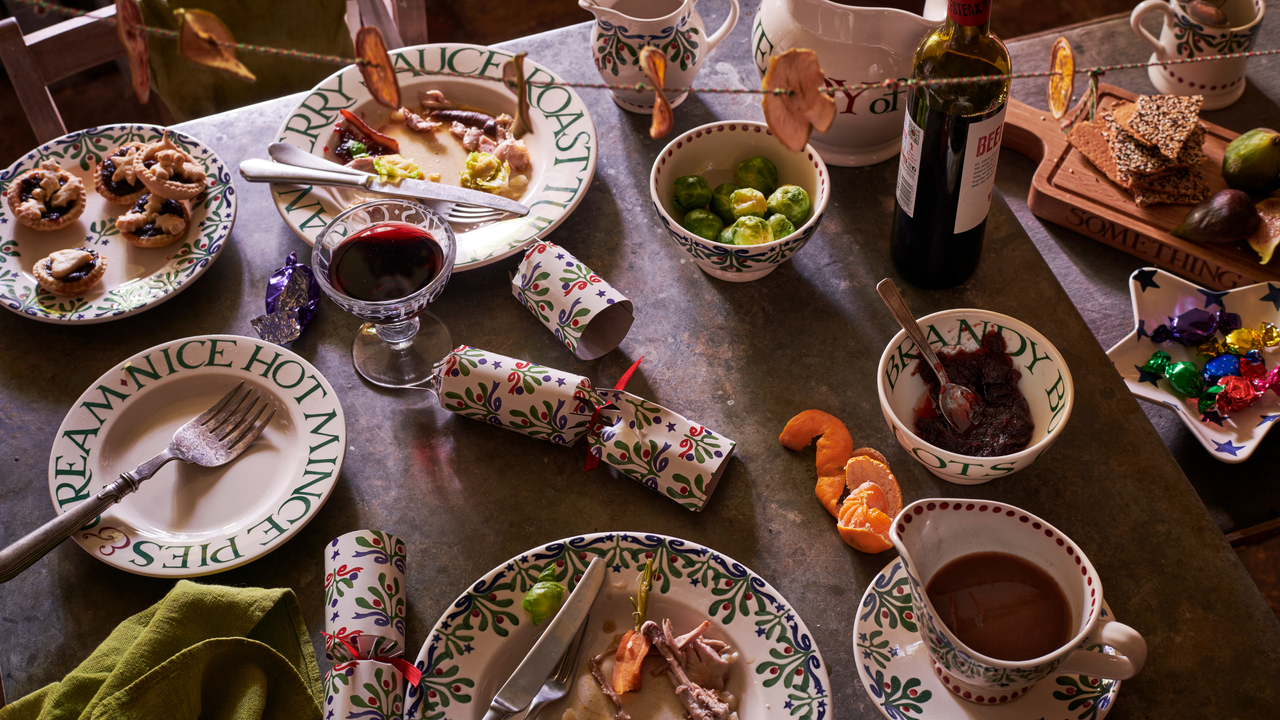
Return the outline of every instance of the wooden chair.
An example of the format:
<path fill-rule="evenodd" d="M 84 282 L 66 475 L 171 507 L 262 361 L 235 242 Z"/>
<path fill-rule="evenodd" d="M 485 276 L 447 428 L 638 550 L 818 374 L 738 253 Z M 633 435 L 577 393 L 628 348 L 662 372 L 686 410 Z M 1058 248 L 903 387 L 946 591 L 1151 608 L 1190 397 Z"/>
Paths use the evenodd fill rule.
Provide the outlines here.
<path fill-rule="evenodd" d="M 0 57 L 39 144 L 67 134 L 67 129 L 48 89 L 49 84 L 96 66 L 125 56 L 124 48 L 119 42 L 114 21 L 117 9 L 112 5 L 84 16 L 72 18 L 25 36 L 13 17 L 0 21 Z M 394 44 L 388 39 L 390 48 L 427 43 L 426 0 L 393 0 L 390 8 L 381 0 L 357 0 L 364 22 L 379 26 L 387 37 L 397 37 L 401 42 Z M 357 16 L 349 10 L 349 16 Z"/>

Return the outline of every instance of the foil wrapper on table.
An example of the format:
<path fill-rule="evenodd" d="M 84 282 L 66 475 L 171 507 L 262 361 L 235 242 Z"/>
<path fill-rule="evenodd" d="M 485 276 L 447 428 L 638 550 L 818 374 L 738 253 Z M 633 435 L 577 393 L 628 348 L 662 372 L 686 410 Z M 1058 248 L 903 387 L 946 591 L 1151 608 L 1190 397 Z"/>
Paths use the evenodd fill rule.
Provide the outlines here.
<path fill-rule="evenodd" d="M 632 302 L 571 254 L 553 243 L 540 240 L 528 249 L 512 280 L 513 295 L 519 300 L 571 351 L 580 359 L 593 360 L 615 349 L 626 336 L 634 320 Z"/>
<path fill-rule="evenodd" d="M 275 272 L 269 280 L 265 298 L 266 314 L 252 319 L 251 324 L 262 339 L 280 346 L 297 340 L 315 316 L 320 301 L 320 290 L 309 266 L 297 261 L 296 252 L 292 252 L 287 258 L 284 266 Z"/>
<path fill-rule="evenodd" d="M 327 660 L 337 663 L 359 659 L 401 657 L 405 648 L 405 547 L 402 541 L 387 533 L 371 530 L 358 530 L 335 538 L 325 550 L 325 639 Z"/>
<path fill-rule="evenodd" d="M 569 447 L 587 436 L 589 452 L 611 467 L 688 508 L 699 512 L 709 499 L 737 443 L 666 408 L 622 390 L 594 388 L 588 378 L 461 345 L 437 367 L 439 403 L 450 412 Z M 590 432 L 593 414 L 596 418 L 596 432 Z"/>
<path fill-rule="evenodd" d="M 326 696 L 324 714 L 325 720 L 389 720 L 402 717 L 405 704 L 406 686 L 403 674 L 392 664 L 374 660 L 354 660 L 336 664 L 324 678 L 324 687 Z"/>

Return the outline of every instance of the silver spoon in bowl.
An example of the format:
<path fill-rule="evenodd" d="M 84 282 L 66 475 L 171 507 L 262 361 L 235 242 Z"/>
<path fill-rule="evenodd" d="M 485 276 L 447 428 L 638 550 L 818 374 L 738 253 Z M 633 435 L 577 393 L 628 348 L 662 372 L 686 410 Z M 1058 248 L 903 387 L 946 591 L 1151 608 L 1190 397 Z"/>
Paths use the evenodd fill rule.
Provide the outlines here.
<path fill-rule="evenodd" d="M 932 349 L 915 317 L 891 279 L 886 278 L 877 285 L 877 290 L 890 312 L 906 333 L 915 343 L 925 361 L 929 363 L 941 383 L 938 400 L 940 412 L 953 429 L 962 434 L 972 425 L 972 413 L 974 408 L 981 405 L 981 401 L 972 389 L 950 382 L 941 362 Z"/>

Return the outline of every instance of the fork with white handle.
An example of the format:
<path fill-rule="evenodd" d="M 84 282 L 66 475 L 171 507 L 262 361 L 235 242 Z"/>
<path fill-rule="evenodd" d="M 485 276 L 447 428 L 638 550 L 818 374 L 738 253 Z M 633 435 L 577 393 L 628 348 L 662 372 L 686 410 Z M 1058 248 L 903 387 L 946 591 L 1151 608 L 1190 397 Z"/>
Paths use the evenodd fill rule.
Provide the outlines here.
<path fill-rule="evenodd" d="M 90 520 L 137 489 L 141 483 L 170 461 L 177 459 L 207 467 L 218 467 L 239 456 L 263 431 L 274 416 L 276 410 L 272 403 L 261 398 L 252 388 L 241 391 L 244 385 L 243 380 L 209 409 L 178 429 L 167 449 L 106 486 L 94 496 L 74 506 L 0 552 L 0 582 L 7 582 L 33 564 Z"/>

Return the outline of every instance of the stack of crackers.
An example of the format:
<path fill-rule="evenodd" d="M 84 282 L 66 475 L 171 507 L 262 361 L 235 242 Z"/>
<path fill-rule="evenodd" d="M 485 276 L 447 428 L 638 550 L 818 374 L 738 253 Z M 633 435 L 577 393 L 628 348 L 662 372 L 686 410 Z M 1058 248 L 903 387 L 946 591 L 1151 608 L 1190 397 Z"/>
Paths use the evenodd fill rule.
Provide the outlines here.
<path fill-rule="evenodd" d="M 1202 150 L 1207 128 L 1199 121 L 1198 114 L 1203 102 L 1203 96 L 1141 96 L 1134 102 L 1122 102 L 1099 114 L 1089 123 L 1076 123 L 1068 134 L 1068 140 L 1112 181 L 1131 194 L 1139 208 L 1160 203 L 1195 205 L 1208 197 L 1210 189 L 1199 166 L 1209 160 Z"/>

